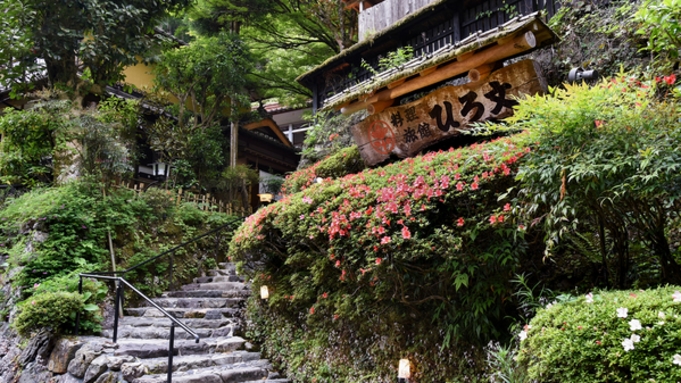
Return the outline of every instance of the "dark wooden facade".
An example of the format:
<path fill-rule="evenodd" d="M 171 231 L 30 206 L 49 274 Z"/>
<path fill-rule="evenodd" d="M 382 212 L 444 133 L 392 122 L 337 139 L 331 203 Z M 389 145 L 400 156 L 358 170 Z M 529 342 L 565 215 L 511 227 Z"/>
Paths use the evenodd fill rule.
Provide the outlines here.
<path fill-rule="evenodd" d="M 409 46 L 413 48 L 415 57 L 428 55 L 448 44 L 455 44 L 479 31 L 484 32 L 503 24 L 518 15 L 527 15 L 539 11 L 545 11 L 548 18 L 552 17 L 558 9 L 558 0 L 449 0 L 427 7 L 408 18 L 379 33 L 373 38 L 350 48 L 345 52 L 329 60 L 323 65 L 300 77 L 299 81 L 313 91 L 313 110 L 323 108 L 326 99 L 372 77 L 374 72 L 362 66 L 363 61 L 376 68 L 381 57 L 402 47 Z"/>

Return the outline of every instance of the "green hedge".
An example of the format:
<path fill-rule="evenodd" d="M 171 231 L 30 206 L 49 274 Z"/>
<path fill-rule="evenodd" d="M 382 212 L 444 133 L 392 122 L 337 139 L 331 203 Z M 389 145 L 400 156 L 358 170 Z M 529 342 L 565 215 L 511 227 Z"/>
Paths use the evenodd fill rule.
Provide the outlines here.
<path fill-rule="evenodd" d="M 638 290 L 594 293 L 591 301 L 586 296 L 564 303 L 560 303 L 539 311 L 526 332 L 527 338 L 522 341 L 518 361 L 528 371 L 530 380 L 544 383 L 557 382 L 578 382 L 582 383 L 601 382 L 677 382 L 681 379 L 681 294 L 677 286 L 644 291 Z"/>
<path fill-rule="evenodd" d="M 512 206 L 500 198 L 513 185 L 518 162 L 529 150 L 530 134 L 518 135 L 447 152 L 436 152 L 318 184 L 309 182 L 303 191 L 258 211 L 235 234 L 229 254 L 254 281 L 254 288 L 266 284 L 274 291 L 265 310 L 269 315 L 252 311 L 252 318 L 271 331 L 260 339 L 279 338 L 282 325 L 293 335 L 294 344 L 270 344 L 269 355 L 285 355 L 288 372 L 301 381 L 316 378 L 320 381 L 381 381 L 394 378 L 396 359 L 408 355 L 414 358 L 420 378 L 426 381 L 478 373 L 481 367 L 480 347 L 490 339 L 506 331 L 508 315 L 514 315 L 511 280 L 526 246 L 523 239 L 525 227 L 511 219 Z M 354 345 L 361 345 L 361 355 L 357 354 Z M 464 349 L 470 358 L 462 357 Z"/>

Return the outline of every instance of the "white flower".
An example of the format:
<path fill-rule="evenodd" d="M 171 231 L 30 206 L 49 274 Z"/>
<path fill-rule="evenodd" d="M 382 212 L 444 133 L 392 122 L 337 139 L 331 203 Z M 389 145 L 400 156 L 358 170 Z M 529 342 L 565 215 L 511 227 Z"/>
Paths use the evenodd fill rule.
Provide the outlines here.
<path fill-rule="evenodd" d="M 660 311 L 658 313 L 658 318 L 663 319 L 665 319 L 665 315 L 664 312 Z"/>
<path fill-rule="evenodd" d="M 656 323 L 658 324 L 657 325 L 661 326 L 665 324 L 665 322 L 664 321 L 660 321 Z"/>
<path fill-rule="evenodd" d="M 546 309 L 550 309 L 553 305 L 552 303 L 548 303 L 545 308 Z"/>
<path fill-rule="evenodd" d="M 633 343 L 637 343 L 640 342 L 640 336 L 636 334 L 632 334 L 630 338 L 630 339 Z"/>
<path fill-rule="evenodd" d="M 681 292 L 679 291 L 675 291 L 673 295 L 672 294 L 673 302 L 681 302 Z"/>
<path fill-rule="evenodd" d="M 622 347 L 623 346 L 625 352 L 627 352 L 634 349 L 634 344 L 632 340 L 630 339 L 624 339 L 622 343 Z"/>
<path fill-rule="evenodd" d="M 520 341 L 524 341 L 527 337 L 527 332 L 524 330 L 520 332 L 518 336 L 519 336 Z"/>
<path fill-rule="evenodd" d="M 676 353 L 673 357 L 673 361 L 672 363 L 676 365 L 680 365 L 681 367 L 681 355 L 677 354 Z"/>
<path fill-rule="evenodd" d="M 586 293 L 586 297 L 585 299 L 586 303 L 593 303 L 593 295 L 592 293 L 588 293 L 587 295 Z"/>
<path fill-rule="evenodd" d="M 628 309 L 626 308 L 618 308 L 617 311 L 617 317 L 622 318 L 626 318 L 628 315 Z"/>
<path fill-rule="evenodd" d="M 632 331 L 641 330 L 642 328 L 640 321 L 636 319 L 632 319 L 629 323 L 631 332 Z"/>

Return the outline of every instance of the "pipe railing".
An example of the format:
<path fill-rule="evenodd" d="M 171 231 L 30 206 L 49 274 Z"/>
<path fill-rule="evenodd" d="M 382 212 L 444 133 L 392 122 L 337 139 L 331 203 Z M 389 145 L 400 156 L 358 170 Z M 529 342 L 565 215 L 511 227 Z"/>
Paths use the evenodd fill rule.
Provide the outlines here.
<path fill-rule="evenodd" d="M 119 309 L 122 305 L 123 301 L 124 286 L 126 286 L 146 301 L 150 305 L 158 310 L 171 321 L 169 341 L 167 376 L 167 382 L 172 383 L 172 373 L 174 349 L 175 325 L 179 326 L 194 338 L 197 344 L 200 340 L 200 336 L 190 328 L 172 315 L 121 277 L 83 273 L 79 275 L 79 294 L 82 294 L 83 278 L 89 278 L 113 281 L 116 283 L 116 296 L 114 306 L 113 343 L 117 342 L 118 331 Z M 75 332 L 77 336 L 79 332 L 80 312 L 76 316 Z"/>
<path fill-rule="evenodd" d="M 194 337 L 196 344 L 200 341 L 199 335 L 183 323 L 136 288 L 121 276 L 137 269 L 142 266 L 149 264 L 163 257 L 169 256 L 170 265 L 169 270 L 169 286 L 173 286 L 173 254 L 181 248 L 208 236 L 230 227 L 235 223 L 244 219 L 242 218 L 237 218 L 224 225 L 196 237 L 160 254 L 122 271 L 100 272 L 83 273 L 79 274 L 79 281 L 78 290 L 79 294 L 83 294 L 83 278 L 87 278 L 114 281 L 116 290 L 114 308 L 113 342 L 116 343 L 118 336 L 118 330 L 119 312 L 123 305 L 125 285 L 131 290 L 160 312 L 171 321 L 169 341 L 167 382 L 172 383 L 172 367 L 174 351 L 174 346 L 175 326 L 179 326 L 189 334 Z M 75 335 L 79 335 L 80 313 L 79 311 L 76 316 Z"/>

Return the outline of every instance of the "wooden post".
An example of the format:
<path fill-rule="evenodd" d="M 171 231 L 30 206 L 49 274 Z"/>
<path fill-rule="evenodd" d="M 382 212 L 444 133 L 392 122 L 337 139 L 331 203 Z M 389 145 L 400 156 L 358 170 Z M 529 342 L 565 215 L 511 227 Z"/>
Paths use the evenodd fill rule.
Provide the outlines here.
<path fill-rule="evenodd" d="M 183 191 L 181 187 L 178 191 L 177 199 L 176 204 L 176 206 L 179 206 L 181 202 L 182 196 Z"/>

